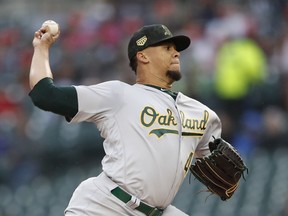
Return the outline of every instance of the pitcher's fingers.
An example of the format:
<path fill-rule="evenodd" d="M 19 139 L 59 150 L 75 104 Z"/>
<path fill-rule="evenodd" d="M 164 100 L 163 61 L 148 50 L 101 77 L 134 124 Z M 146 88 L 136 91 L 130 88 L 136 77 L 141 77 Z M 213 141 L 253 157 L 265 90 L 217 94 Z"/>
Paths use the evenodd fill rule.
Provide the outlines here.
<path fill-rule="evenodd" d="M 39 30 L 35 32 L 34 37 L 38 38 L 39 39 L 42 37 L 43 33 Z"/>

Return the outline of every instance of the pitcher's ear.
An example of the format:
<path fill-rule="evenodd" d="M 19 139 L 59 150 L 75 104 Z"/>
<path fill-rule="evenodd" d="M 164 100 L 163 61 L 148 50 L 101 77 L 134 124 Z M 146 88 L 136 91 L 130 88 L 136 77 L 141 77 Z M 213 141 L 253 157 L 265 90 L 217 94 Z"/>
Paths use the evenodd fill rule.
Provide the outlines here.
<path fill-rule="evenodd" d="M 149 62 L 148 61 L 148 59 L 146 55 L 144 54 L 146 53 L 141 52 L 137 52 L 136 56 L 139 61 L 145 63 Z"/>

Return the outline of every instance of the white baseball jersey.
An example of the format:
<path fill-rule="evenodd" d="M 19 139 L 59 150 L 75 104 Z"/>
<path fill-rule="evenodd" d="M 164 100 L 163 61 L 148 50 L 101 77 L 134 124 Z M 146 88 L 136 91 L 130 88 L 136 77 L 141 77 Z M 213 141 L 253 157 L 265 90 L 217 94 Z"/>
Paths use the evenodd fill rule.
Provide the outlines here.
<path fill-rule="evenodd" d="M 124 189 L 151 205 L 164 208 L 172 202 L 188 171 L 194 155 L 200 157 L 209 154 L 208 142 L 214 139 L 212 136 L 220 137 L 221 133 L 221 123 L 216 113 L 203 104 L 180 93 L 179 92 L 175 100 L 168 94 L 160 90 L 153 87 L 139 84 L 131 85 L 118 81 L 111 81 L 91 86 L 75 86 L 78 98 L 78 112 L 74 117 L 71 122 L 79 122 L 86 121 L 95 123 L 101 134 L 104 139 L 104 149 L 106 154 L 102 161 L 103 171 L 114 181 Z"/>

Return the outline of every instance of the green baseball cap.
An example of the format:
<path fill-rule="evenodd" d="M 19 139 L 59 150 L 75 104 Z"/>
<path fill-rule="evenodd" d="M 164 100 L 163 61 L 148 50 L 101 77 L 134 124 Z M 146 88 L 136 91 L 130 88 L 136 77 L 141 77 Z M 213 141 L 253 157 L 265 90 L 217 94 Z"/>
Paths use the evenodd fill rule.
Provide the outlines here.
<path fill-rule="evenodd" d="M 189 47 L 190 43 L 190 38 L 186 36 L 183 35 L 173 36 L 169 29 L 164 25 L 160 24 L 152 24 L 154 25 L 150 25 L 144 26 L 132 35 L 128 45 L 128 56 L 130 61 L 134 56 L 135 56 L 137 52 L 141 51 L 148 47 L 164 42 L 168 42 L 170 41 L 174 43 L 178 52 L 182 51 Z"/>

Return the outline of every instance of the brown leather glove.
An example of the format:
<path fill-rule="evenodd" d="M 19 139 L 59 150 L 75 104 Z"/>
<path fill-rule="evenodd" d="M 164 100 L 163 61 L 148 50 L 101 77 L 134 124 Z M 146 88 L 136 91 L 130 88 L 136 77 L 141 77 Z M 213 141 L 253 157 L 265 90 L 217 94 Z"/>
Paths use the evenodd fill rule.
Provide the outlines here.
<path fill-rule="evenodd" d="M 212 142 L 209 143 L 209 148 L 211 152 L 209 156 L 201 158 L 196 159 L 195 163 L 191 165 L 190 170 L 195 177 L 207 187 L 210 192 L 219 196 L 223 201 L 231 198 L 234 193 L 238 188 L 241 176 L 245 179 L 244 176 L 244 170 L 248 170 L 241 157 L 235 148 L 227 142 L 221 138 L 217 138 Z"/>

